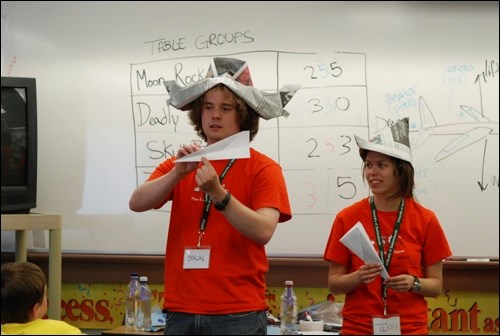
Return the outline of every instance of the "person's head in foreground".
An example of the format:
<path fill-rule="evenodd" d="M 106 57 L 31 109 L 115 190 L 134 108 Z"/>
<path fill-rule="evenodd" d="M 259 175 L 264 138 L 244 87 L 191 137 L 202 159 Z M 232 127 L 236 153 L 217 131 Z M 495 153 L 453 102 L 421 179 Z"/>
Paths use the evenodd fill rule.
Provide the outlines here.
<path fill-rule="evenodd" d="M 47 300 L 47 284 L 46 277 L 42 269 L 35 264 L 28 262 L 10 262 L 1 265 L 1 312 L 2 334 L 44 334 L 48 335 L 63 334 L 82 334 L 79 329 L 63 321 L 50 319 L 43 319 L 47 312 L 48 303 Z"/>

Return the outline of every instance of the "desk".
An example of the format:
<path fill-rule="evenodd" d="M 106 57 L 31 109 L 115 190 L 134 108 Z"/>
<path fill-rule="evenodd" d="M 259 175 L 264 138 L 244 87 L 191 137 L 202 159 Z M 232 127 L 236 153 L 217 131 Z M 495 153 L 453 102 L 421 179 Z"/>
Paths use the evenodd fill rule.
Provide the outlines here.
<path fill-rule="evenodd" d="M 61 268 L 62 262 L 61 242 L 62 238 L 61 229 L 61 215 L 23 214 L 16 214 L 14 215 L 1 215 L 1 231 L 15 231 L 15 261 L 27 261 L 27 254 L 26 231 L 39 230 L 49 230 L 49 263 L 48 286 L 48 315 L 50 319 L 61 320 L 61 294 L 62 272 Z"/>
<path fill-rule="evenodd" d="M 122 326 L 111 329 L 106 330 L 102 330 L 101 334 L 106 335 L 161 335 L 165 334 L 163 329 L 155 332 L 150 332 L 146 331 L 142 332 L 140 331 L 136 331 L 131 327 L 127 327 L 123 325 Z"/>

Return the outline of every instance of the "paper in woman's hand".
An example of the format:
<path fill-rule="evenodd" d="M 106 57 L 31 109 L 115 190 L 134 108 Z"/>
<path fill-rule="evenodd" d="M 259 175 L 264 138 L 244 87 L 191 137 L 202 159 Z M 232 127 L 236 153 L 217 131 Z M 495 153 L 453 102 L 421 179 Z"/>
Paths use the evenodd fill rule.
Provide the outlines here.
<path fill-rule="evenodd" d="M 175 160 L 177 162 L 200 162 L 203 156 L 210 160 L 217 160 L 239 158 L 250 158 L 249 135 L 249 131 L 243 131 L 236 134 L 190 154 Z"/>
<path fill-rule="evenodd" d="M 380 258 L 370 240 L 362 224 L 359 222 L 351 228 L 340 240 L 340 242 L 350 249 L 350 250 L 366 263 L 377 263 L 381 264 L 383 268 L 381 272 L 381 276 L 385 279 L 389 278 L 389 275 L 386 269 L 382 263 Z"/>

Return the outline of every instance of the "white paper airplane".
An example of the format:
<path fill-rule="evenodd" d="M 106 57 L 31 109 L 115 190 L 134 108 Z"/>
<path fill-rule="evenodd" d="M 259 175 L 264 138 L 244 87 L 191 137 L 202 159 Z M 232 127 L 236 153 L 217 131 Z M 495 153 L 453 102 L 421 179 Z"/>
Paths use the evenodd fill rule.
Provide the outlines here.
<path fill-rule="evenodd" d="M 218 160 L 238 158 L 250 158 L 249 135 L 249 130 L 241 132 L 203 148 L 195 152 L 175 160 L 177 162 L 200 162 L 202 157 L 206 157 L 209 160 Z"/>
<path fill-rule="evenodd" d="M 350 250 L 366 263 L 379 263 L 382 267 L 381 276 L 385 279 L 389 278 L 389 275 L 386 269 L 382 263 L 380 258 L 370 240 L 362 224 L 359 222 L 351 228 L 340 240 L 340 242 L 350 249 Z"/>

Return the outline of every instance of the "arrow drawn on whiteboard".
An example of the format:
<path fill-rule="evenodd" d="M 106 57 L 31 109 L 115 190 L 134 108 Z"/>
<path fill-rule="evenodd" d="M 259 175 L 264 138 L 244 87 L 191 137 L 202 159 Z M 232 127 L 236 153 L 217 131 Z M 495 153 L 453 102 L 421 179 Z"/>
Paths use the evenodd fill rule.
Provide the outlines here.
<path fill-rule="evenodd" d="M 481 181 L 478 181 L 478 184 L 481 190 L 481 191 L 485 191 L 487 189 L 488 185 L 489 184 L 487 184 L 483 186 L 484 180 L 484 164 L 485 160 L 487 143 L 487 139 L 485 139 L 485 144 L 483 153 L 483 157 L 481 175 Z"/>

